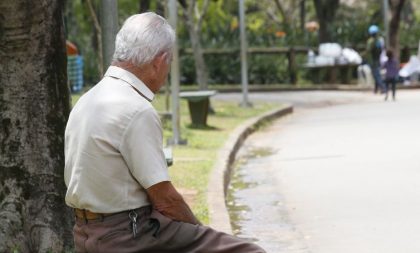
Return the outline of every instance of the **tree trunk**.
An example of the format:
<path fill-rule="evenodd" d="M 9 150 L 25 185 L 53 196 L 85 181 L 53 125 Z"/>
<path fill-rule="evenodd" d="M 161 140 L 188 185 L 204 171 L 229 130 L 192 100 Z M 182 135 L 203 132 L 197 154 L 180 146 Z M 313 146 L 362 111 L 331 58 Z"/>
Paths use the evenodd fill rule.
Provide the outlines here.
<path fill-rule="evenodd" d="M 208 83 L 207 74 L 207 67 L 204 60 L 203 52 L 200 41 L 200 37 L 199 32 L 195 30 L 194 26 L 188 18 L 185 18 L 186 24 L 188 28 L 189 35 L 193 51 L 194 60 L 195 64 L 196 79 L 200 90 L 204 90 L 207 89 L 207 81 Z"/>
<path fill-rule="evenodd" d="M 290 25 L 292 21 L 291 22 L 291 17 L 289 12 L 285 10 L 285 8 L 283 4 L 283 1 L 278 0 L 274 0 L 275 4 L 276 4 L 277 8 L 281 15 L 283 19 L 283 23 L 285 27 L 290 28 L 291 25 Z"/>
<path fill-rule="evenodd" d="M 63 175 L 64 161 L 64 130 L 70 108 L 69 101 L 69 89 L 66 79 L 66 58 L 63 19 L 64 0 L 51 1 L 13 0 L 1 0 L 0 5 L 0 85 L 0 229 L 0 252 L 64 252 L 72 247 L 71 218 L 71 210 L 64 205 L 65 188 Z"/>
<path fill-rule="evenodd" d="M 150 0 L 139 0 L 139 13 L 143 13 L 149 11 L 150 11 Z"/>
<path fill-rule="evenodd" d="M 316 11 L 317 16 L 320 27 L 318 33 L 319 39 L 319 43 L 333 42 L 333 38 L 331 34 L 331 29 L 329 25 L 333 23 L 335 15 L 338 9 L 340 0 L 314 0 L 314 4 Z"/>
<path fill-rule="evenodd" d="M 398 62 L 399 60 L 400 51 L 399 44 L 399 28 L 401 16 L 401 13 L 405 3 L 405 0 L 389 0 L 392 16 L 390 22 L 389 29 L 390 27 L 389 34 L 389 40 L 390 46 L 389 44 L 390 49 L 394 52 L 394 57 Z"/>
<path fill-rule="evenodd" d="M 307 32 L 306 31 L 305 29 L 306 19 L 306 0 L 301 0 L 300 3 L 300 28 L 303 33 Z"/>
<path fill-rule="evenodd" d="M 179 1 L 183 9 L 183 17 L 185 21 L 192 47 L 195 65 L 196 80 L 198 84 L 200 90 L 206 90 L 208 87 L 208 73 L 206 64 L 204 59 L 203 52 L 200 40 L 200 34 L 201 24 L 204 13 L 201 14 L 201 17 L 198 18 L 197 25 L 195 24 L 194 20 L 195 0 L 191 1 Z"/>
<path fill-rule="evenodd" d="M 166 1 L 158 1 L 156 4 L 156 12 L 157 14 L 162 16 L 165 17 L 166 15 L 165 11 L 165 7 Z"/>
<path fill-rule="evenodd" d="M 97 52 L 98 57 L 97 60 L 97 64 L 99 76 L 99 80 L 103 77 L 104 73 L 103 58 L 104 58 L 103 53 L 102 31 L 98 17 L 98 16 L 92 2 L 92 0 L 87 0 L 86 3 L 89 10 L 90 16 L 94 25 L 94 36 L 95 36 L 92 40 L 97 43 L 95 43 L 95 48 Z"/>

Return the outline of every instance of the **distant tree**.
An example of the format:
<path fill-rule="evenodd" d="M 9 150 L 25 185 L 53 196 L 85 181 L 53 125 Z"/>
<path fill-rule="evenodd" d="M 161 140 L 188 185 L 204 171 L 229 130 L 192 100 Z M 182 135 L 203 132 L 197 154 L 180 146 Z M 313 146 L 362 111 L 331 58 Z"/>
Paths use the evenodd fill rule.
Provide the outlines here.
<path fill-rule="evenodd" d="M 314 0 L 314 4 L 319 24 L 319 29 L 318 33 L 319 39 L 319 43 L 332 42 L 333 38 L 332 36 L 332 32 L 330 29 L 331 25 L 334 21 L 335 15 L 339 7 L 340 1 L 341 0 Z"/>
<path fill-rule="evenodd" d="M 305 26 L 307 15 L 306 0 L 266 0 L 264 1 L 262 0 L 257 2 L 262 6 L 261 11 L 263 11 L 267 14 L 270 19 L 276 23 L 276 26 L 280 26 L 282 30 L 276 29 L 276 37 L 283 37 L 287 38 L 288 43 L 293 44 L 304 44 L 307 42 L 305 36 Z M 283 36 L 281 32 L 285 32 Z"/>
<path fill-rule="evenodd" d="M 291 22 L 291 20 L 293 16 L 289 14 L 291 14 L 291 10 L 286 8 L 284 1 L 276 0 L 274 0 L 275 3 L 279 12 L 280 12 L 282 17 L 282 21 L 285 26 L 285 27 L 290 28 L 292 20 Z M 293 1 L 293 3 L 296 3 L 298 1 Z"/>
<path fill-rule="evenodd" d="M 306 18 L 301 16 L 305 14 L 305 9 L 301 7 L 305 5 L 305 0 L 274 0 L 275 5 L 282 18 L 281 22 L 285 28 L 288 33 L 290 29 L 296 29 L 299 21 L 299 23 L 301 30 L 304 26 L 304 19 Z M 266 10 L 270 17 L 275 20 L 275 16 L 272 13 L 271 7 L 270 10 Z"/>
<path fill-rule="evenodd" d="M 404 5 L 406 1 L 404 0 L 389 0 L 389 3 L 391 11 L 391 17 L 392 15 L 389 25 L 389 46 L 394 52 L 396 60 L 397 59 L 399 59 L 400 50 L 399 35 L 399 31 L 400 25 L 401 15 Z"/>
<path fill-rule="evenodd" d="M 89 8 L 87 0 L 66 0 L 65 15 L 66 39 L 74 43 L 78 48 L 79 53 L 83 56 L 83 65 L 84 73 L 83 73 L 85 85 L 91 85 L 95 83 L 100 79 L 102 66 L 100 65 L 102 56 L 98 55 L 98 53 L 102 53 L 98 41 L 102 37 L 98 33 L 99 21 L 96 13 L 97 1 L 91 0 L 92 7 L 95 12 L 96 22 L 92 16 L 91 8 Z"/>
<path fill-rule="evenodd" d="M 155 1 L 147 0 L 139 0 L 139 13 L 141 13 L 149 11 L 153 11 L 162 16 L 164 16 L 165 13 L 164 12 L 166 1 L 159 1 L 153 0 Z M 133 14 L 135 13 L 131 13 L 131 15 Z"/>
<path fill-rule="evenodd" d="M 97 64 L 99 76 L 100 79 L 104 74 L 103 57 L 104 59 L 103 52 L 102 30 L 97 13 L 97 9 L 99 8 L 94 5 L 95 2 L 92 2 L 92 0 L 86 0 L 85 3 L 86 4 L 89 11 L 91 21 L 92 21 L 94 29 L 94 37 L 93 41 L 95 42 L 95 46 L 97 53 Z"/>
<path fill-rule="evenodd" d="M 146 12 L 150 10 L 150 0 L 139 0 L 139 13 L 141 13 Z"/>
<path fill-rule="evenodd" d="M 70 108 L 69 101 L 69 90 L 66 79 L 66 58 L 63 17 L 64 0 L 48 1 L 16 0 L 1 0 L 0 6 L 0 172 L 0 252 L 64 252 L 72 246 L 71 219 L 71 209 L 65 206 L 65 188 L 63 171 L 64 165 L 64 130 Z"/>
<path fill-rule="evenodd" d="M 203 0 L 201 10 L 198 9 L 197 0 L 179 0 L 179 2 L 182 7 L 183 18 L 185 22 L 186 27 L 188 31 L 191 44 L 193 51 L 194 60 L 195 64 L 196 80 L 198 84 L 200 90 L 207 89 L 208 81 L 208 75 L 207 66 L 204 59 L 202 47 L 201 42 L 201 30 L 204 17 L 206 15 L 209 5 L 209 0 Z"/>

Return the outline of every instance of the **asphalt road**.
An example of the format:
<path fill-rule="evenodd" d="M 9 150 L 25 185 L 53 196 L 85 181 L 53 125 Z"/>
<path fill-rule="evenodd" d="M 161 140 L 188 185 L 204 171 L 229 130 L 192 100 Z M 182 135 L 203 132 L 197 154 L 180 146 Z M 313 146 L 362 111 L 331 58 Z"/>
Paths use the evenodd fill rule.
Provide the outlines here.
<path fill-rule="evenodd" d="M 242 237 L 254 239 L 269 252 L 354 253 L 420 253 L 420 91 L 399 91 L 396 101 L 383 102 L 383 97 L 368 93 L 346 92 L 304 92 L 252 94 L 251 100 L 270 100 L 295 104 L 295 111 L 292 115 L 277 121 L 249 137 L 239 154 L 240 163 L 236 170 L 229 202 L 236 234 Z M 216 99 L 241 99 L 237 94 L 220 94 Z"/>

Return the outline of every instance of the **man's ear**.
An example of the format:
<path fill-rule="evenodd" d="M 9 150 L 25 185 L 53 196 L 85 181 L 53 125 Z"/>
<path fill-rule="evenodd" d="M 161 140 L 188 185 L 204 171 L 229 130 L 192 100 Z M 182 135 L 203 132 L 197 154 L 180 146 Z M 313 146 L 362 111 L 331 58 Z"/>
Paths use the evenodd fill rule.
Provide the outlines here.
<path fill-rule="evenodd" d="M 161 54 L 156 57 L 155 58 L 152 62 L 153 67 L 155 71 L 156 71 L 163 67 L 166 63 L 167 57 L 167 53 L 163 53 Z"/>

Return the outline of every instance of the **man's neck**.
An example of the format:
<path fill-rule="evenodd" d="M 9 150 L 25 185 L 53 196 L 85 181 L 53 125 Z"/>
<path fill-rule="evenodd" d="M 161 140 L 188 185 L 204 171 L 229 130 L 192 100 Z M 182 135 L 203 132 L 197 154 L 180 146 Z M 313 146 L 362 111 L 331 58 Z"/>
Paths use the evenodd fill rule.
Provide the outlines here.
<path fill-rule="evenodd" d="M 146 64 L 141 66 L 136 66 L 130 62 L 126 62 L 126 61 L 122 62 L 118 61 L 114 61 L 113 63 L 112 61 L 112 65 L 123 69 L 127 71 L 128 71 L 134 75 L 146 85 L 149 89 L 153 91 L 152 83 L 153 84 L 154 83 L 154 79 L 152 77 L 150 69 L 152 67 Z"/>

